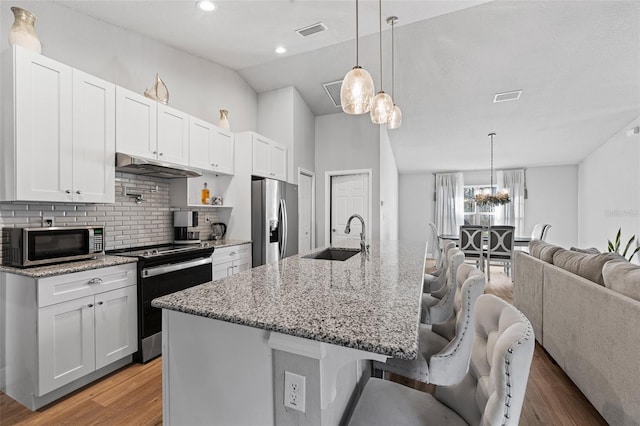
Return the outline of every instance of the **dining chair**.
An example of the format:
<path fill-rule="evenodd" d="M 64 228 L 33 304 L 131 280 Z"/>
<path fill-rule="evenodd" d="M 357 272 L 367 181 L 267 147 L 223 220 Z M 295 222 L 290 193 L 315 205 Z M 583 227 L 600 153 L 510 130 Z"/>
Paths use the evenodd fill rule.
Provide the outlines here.
<path fill-rule="evenodd" d="M 464 225 L 460 227 L 460 248 L 465 256 L 465 260 L 475 260 L 478 267 L 483 270 L 484 266 L 483 261 L 483 236 L 482 234 L 485 229 L 484 227 L 475 225 Z"/>
<path fill-rule="evenodd" d="M 436 386 L 433 395 L 394 382 L 373 378 L 369 379 L 357 404 L 348 424 L 352 426 L 412 425 L 518 425 L 523 405 L 534 349 L 534 334 L 530 323 L 526 317 L 512 305 L 493 295 L 482 295 L 477 300 L 475 312 L 475 331 L 468 370 L 459 382 L 450 386 Z"/>
<path fill-rule="evenodd" d="M 440 269 L 442 265 L 443 259 L 443 252 L 441 248 L 436 225 L 431 222 L 428 225 L 430 232 L 431 236 L 430 243 L 432 247 L 432 255 L 436 261 L 436 269 Z"/>
<path fill-rule="evenodd" d="M 386 371 L 426 383 L 442 385 L 450 385 L 458 383 L 463 378 L 467 371 L 473 338 L 474 317 L 473 313 L 476 300 L 483 293 L 485 285 L 485 276 L 480 270 L 471 265 L 462 263 L 457 269 L 457 289 L 454 302 L 454 309 L 452 315 L 441 325 L 441 329 L 451 333 L 445 336 L 432 330 L 430 326 L 423 324 L 419 324 L 418 342 L 418 354 L 416 359 L 411 360 L 391 358 L 384 362 L 373 361 L 374 370 Z"/>
<path fill-rule="evenodd" d="M 486 251 L 483 255 L 483 257 L 486 262 L 486 268 L 487 278 L 490 282 L 490 270 L 491 262 L 498 263 L 504 266 L 506 274 L 510 275 L 512 263 L 514 243 L 514 236 L 515 226 L 510 226 L 503 225 L 499 226 L 493 226 L 489 228 L 489 243 Z"/>
<path fill-rule="evenodd" d="M 539 224 L 535 224 L 531 235 L 531 239 L 533 240 L 537 239 L 543 241 L 545 241 L 548 230 L 551 226 L 550 224 L 543 224 L 537 223 Z"/>

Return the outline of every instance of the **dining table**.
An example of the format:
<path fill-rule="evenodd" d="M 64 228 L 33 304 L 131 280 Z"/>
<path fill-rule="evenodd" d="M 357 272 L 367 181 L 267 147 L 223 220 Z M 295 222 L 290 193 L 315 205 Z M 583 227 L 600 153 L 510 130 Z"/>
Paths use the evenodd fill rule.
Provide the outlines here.
<path fill-rule="evenodd" d="M 514 246 L 522 246 L 527 247 L 531 240 L 531 236 L 514 236 Z M 459 234 L 441 234 L 437 236 L 441 240 L 449 240 L 458 243 L 459 239 Z M 488 235 L 483 235 L 483 242 L 488 243 Z"/>

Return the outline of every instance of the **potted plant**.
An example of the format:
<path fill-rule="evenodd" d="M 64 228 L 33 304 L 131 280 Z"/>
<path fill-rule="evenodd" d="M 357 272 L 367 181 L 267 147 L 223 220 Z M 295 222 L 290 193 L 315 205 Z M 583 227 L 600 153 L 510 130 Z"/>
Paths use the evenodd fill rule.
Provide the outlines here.
<path fill-rule="evenodd" d="M 636 237 L 637 236 L 633 235 L 626 244 L 622 253 L 620 253 L 621 241 L 621 229 L 620 227 L 617 233 L 613 242 L 608 239 L 608 251 L 620 254 L 626 258 L 628 252 Z M 634 255 L 640 251 L 640 246 L 637 246 L 629 256 L 627 260 L 631 261 Z"/>

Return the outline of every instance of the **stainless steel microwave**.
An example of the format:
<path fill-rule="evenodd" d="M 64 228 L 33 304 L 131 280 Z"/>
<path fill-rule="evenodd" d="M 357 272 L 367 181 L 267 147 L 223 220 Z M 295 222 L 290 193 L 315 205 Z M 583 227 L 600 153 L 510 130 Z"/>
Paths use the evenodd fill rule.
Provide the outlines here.
<path fill-rule="evenodd" d="M 9 239 L 9 257 L 11 266 L 26 267 L 88 259 L 104 255 L 104 228 L 95 226 L 84 226 L 80 227 L 50 227 L 28 228 L 5 228 L 5 235 L 8 231 Z"/>

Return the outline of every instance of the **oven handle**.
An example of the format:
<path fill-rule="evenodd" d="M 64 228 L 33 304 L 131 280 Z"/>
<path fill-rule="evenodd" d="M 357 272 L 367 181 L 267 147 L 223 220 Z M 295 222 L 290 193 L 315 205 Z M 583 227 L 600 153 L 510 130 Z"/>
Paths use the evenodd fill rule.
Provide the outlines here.
<path fill-rule="evenodd" d="M 162 266 L 154 267 L 150 268 L 146 268 L 142 270 L 142 277 L 150 277 L 159 275 L 175 271 L 181 270 L 212 263 L 212 257 L 207 257 L 192 261 L 184 262 Z"/>

